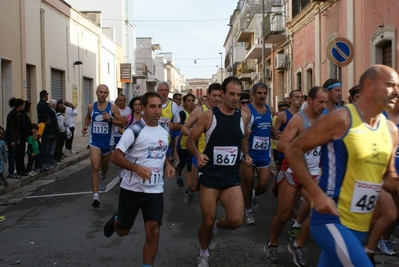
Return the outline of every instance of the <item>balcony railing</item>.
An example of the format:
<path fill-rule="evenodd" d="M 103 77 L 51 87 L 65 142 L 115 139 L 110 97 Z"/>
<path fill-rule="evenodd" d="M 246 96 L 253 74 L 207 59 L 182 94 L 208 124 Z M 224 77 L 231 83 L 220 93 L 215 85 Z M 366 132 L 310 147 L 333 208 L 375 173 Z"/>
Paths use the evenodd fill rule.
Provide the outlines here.
<path fill-rule="evenodd" d="M 248 60 L 246 61 L 242 61 L 239 65 L 238 63 L 237 70 L 237 75 L 244 74 L 250 74 L 255 71 L 255 65 L 253 60 Z"/>
<path fill-rule="evenodd" d="M 281 34 L 285 31 L 285 23 L 284 14 L 282 13 L 268 13 L 266 17 L 265 16 L 264 33 L 265 38 L 269 37 L 271 35 L 276 34 L 280 35 Z"/>
<path fill-rule="evenodd" d="M 135 63 L 135 73 L 134 77 L 139 78 L 147 78 L 148 76 L 148 69 L 146 64 L 142 63 Z"/>

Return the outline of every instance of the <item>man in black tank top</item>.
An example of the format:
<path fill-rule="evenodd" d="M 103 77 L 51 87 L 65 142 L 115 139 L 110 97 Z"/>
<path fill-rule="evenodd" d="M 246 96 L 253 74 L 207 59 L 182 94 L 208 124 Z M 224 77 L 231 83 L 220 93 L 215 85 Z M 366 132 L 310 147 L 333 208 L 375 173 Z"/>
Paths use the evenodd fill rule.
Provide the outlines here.
<path fill-rule="evenodd" d="M 249 120 L 249 114 L 238 109 L 238 104 L 242 88 L 241 81 L 235 77 L 227 77 L 222 84 L 222 104 L 214 107 L 201 115 L 191 132 L 186 142 L 187 148 L 191 154 L 197 158 L 199 170 L 200 196 L 200 201 L 202 217 L 202 222 L 199 228 L 199 240 L 201 251 L 198 261 L 199 266 L 208 266 L 208 247 L 214 246 L 211 243 L 212 235 L 216 233 L 218 228 L 227 229 L 234 229 L 239 227 L 243 224 L 244 208 L 242 192 L 240 187 L 239 166 L 239 156 L 242 151 L 245 155 L 244 161 L 250 166 L 253 162 L 248 153 L 248 139 L 247 124 Z M 206 136 L 206 145 L 203 154 L 198 150 L 195 143 L 203 132 Z M 217 200 L 219 200 L 225 208 L 226 217 L 216 220 Z"/>

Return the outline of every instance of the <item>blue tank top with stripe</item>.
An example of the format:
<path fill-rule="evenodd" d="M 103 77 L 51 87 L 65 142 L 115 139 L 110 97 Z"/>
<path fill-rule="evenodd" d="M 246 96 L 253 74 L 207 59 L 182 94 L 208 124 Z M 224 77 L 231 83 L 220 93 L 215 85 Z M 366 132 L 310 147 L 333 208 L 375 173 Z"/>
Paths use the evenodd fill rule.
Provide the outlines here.
<path fill-rule="evenodd" d="M 108 148 L 114 145 L 113 131 L 112 127 L 112 123 L 103 118 L 103 112 L 109 113 L 112 117 L 112 110 L 111 108 L 112 104 L 108 101 L 107 107 L 103 110 L 99 110 L 96 102 L 95 102 L 92 109 L 91 116 L 90 145 L 100 148 Z"/>

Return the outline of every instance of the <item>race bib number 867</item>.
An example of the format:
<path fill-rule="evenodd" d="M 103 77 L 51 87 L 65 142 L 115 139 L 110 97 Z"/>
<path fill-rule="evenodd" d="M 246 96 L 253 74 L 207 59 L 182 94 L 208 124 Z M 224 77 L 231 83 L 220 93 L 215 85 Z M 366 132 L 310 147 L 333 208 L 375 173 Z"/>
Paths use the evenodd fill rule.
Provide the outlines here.
<path fill-rule="evenodd" d="M 235 165 L 237 159 L 238 153 L 238 147 L 234 146 L 216 146 L 214 147 L 213 156 L 213 165 L 231 166 Z"/>

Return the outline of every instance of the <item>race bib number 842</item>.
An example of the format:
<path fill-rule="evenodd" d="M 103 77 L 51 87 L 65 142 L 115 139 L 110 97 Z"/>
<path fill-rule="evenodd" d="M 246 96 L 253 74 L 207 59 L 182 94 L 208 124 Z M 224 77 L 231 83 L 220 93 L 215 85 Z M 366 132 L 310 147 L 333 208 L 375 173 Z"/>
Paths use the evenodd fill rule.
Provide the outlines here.
<path fill-rule="evenodd" d="M 213 156 L 213 165 L 231 166 L 235 165 L 237 159 L 238 153 L 238 147 L 234 146 L 216 146 L 214 147 Z"/>

